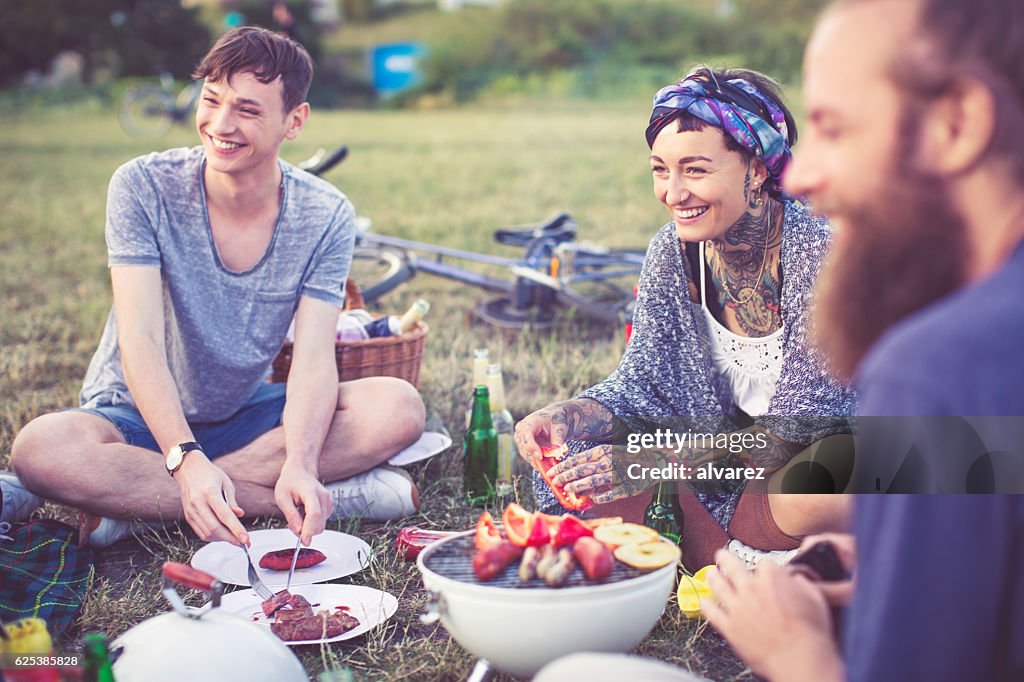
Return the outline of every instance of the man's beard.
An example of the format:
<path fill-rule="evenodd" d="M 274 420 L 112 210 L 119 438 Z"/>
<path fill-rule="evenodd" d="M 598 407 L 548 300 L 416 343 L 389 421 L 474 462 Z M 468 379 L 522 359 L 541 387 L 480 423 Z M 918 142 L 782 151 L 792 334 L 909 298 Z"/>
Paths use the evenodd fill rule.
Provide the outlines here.
<path fill-rule="evenodd" d="M 840 228 L 844 233 L 837 236 L 816 285 L 812 318 L 813 340 L 827 357 L 829 367 L 837 377 L 845 381 L 851 380 L 866 354 L 884 332 L 908 316 L 959 288 L 965 281 L 965 263 L 968 257 L 965 223 L 951 202 L 941 180 L 923 173 L 904 160 L 914 156 L 900 150 L 881 189 L 856 206 L 844 207 Z"/>

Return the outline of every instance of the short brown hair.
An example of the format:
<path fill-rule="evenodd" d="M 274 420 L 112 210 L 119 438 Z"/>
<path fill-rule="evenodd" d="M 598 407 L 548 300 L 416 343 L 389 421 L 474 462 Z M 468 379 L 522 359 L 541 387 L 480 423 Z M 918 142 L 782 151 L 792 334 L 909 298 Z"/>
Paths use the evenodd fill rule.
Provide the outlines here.
<path fill-rule="evenodd" d="M 959 77 L 972 76 L 981 80 L 992 91 L 997 107 L 997 121 L 989 149 L 991 153 L 1008 158 L 1013 163 L 1018 182 L 1024 184 L 1024 85 L 1024 3 L 1019 0 L 918 0 L 918 26 L 926 53 L 915 52 L 908 46 L 890 67 L 894 82 L 920 103 L 926 103 L 944 94 Z M 843 0 L 839 5 L 862 2 L 867 0 Z"/>
<path fill-rule="evenodd" d="M 287 36 L 260 27 L 240 27 L 227 31 L 213 46 L 193 73 L 193 78 L 215 81 L 228 80 L 238 73 L 251 73 L 261 83 L 271 83 L 280 77 L 282 81 L 284 109 L 287 113 L 305 101 L 312 78 L 313 62 L 305 48 Z"/>

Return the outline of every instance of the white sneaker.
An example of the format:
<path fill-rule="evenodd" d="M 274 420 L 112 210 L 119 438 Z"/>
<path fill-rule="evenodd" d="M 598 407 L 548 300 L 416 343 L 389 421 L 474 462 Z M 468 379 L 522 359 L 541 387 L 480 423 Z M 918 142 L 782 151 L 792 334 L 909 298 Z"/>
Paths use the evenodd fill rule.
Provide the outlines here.
<path fill-rule="evenodd" d="M 798 549 L 768 551 L 756 549 L 748 546 L 738 540 L 734 539 L 728 543 L 728 550 L 744 561 L 748 569 L 753 569 L 761 560 L 768 559 L 779 565 L 786 565 L 797 553 Z"/>
<path fill-rule="evenodd" d="M 415 513 L 420 505 L 417 490 L 410 475 L 403 470 L 387 465 L 381 465 L 375 468 L 347 479 L 334 482 L 325 486 L 331 494 L 334 504 L 334 510 L 329 518 L 335 520 L 357 516 L 370 521 L 384 521 L 395 520 Z"/>
<path fill-rule="evenodd" d="M 84 512 L 80 514 L 79 531 L 80 544 L 86 544 L 93 547 L 104 548 L 124 538 L 137 535 L 137 532 L 144 531 L 161 524 L 150 524 L 136 520 L 126 520 L 100 516 Z"/>
<path fill-rule="evenodd" d="M 42 500 L 23 486 L 17 476 L 12 472 L 0 472 L 0 523 L 12 524 L 27 521 L 33 512 L 41 506 Z"/>

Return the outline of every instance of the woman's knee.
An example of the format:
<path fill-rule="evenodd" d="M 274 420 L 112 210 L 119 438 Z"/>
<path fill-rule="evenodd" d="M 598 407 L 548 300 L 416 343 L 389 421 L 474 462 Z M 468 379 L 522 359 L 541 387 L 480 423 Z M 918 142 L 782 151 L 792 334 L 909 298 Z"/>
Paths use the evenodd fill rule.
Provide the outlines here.
<path fill-rule="evenodd" d="M 822 532 L 840 532 L 848 529 L 852 508 L 852 502 L 849 496 L 841 494 L 826 495 L 822 494 L 769 494 L 769 506 L 776 525 L 786 534 L 797 537 Z"/>

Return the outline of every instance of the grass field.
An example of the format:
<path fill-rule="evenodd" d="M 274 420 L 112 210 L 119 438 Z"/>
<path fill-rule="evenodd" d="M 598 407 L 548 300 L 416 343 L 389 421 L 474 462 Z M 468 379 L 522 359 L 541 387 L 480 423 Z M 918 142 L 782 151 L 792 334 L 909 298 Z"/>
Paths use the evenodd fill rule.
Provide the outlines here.
<path fill-rule="evenodd" d="M 351 157 L 326 177 L 345 191 L 378 232 L 501 253 L 489 238 L 493 227 L 538 220 L 561 209 L 578 219 L 582 237 L 620 246 L 643 246 L 665 219 L 650 189 L 643 135 L 648 103 L 642 100 L 614 104 L 561 103 L 501 105 L 439 111 L 317 112 L 300 140 L 284 148 L 283 156 L 296 162 L 320 146 L 349 145 Z M 131 140 L 120 131 L 113 111 L 47 109 L 5 118 L 0 129 L 0 391 L 0 468 L 4 468 L 16 430 L 36 415 L 77 404 L 77 393 L 111 301 L 103 235 L 106 184 L 112 171 L 127 159 L 155 148 L 193 144 L 194 132 L 180 127 L 155 144 Z M 608 375 L 623 350 L 622 330 L 592 326 L 580 319 L 566 318 L 552 332 L 505 334 L 466 322 L 466 312 L 481 293 L 422 275 L 387 297 L 387 312 L 400 312 L 420 296 L 433 302 L 421 385 L 429 416 L 441 419 L 457 439 L 469 393 L 469 356 L 473 347 L 487 346 L 504 367 L 509 404 L 517 419 L 553 400 L 568 397 Z M 372 567 L 353 579 L 398 595 L 401 609 L 386 627 L 361 640 L 323 648 L 307 647 L 299 652 L 311 675 L 340 664 L 352 667 L 360 680 L 464 679 L 475 660 L 448 637 L 443 628 L 418 623 L 425 598 L 416 568 L 397 559 L 390 546 L 401 524 L 458 530 L 469 526 L 478 514 L 460 505 L 461 462 L 457 448 L 413 469 L 425 503 L 420 514 L 399 524 L 333 527 L 358 533 L 375 547 Z M 114 637 L 142 619 L 164 610 L 155 569 L 164 559 L 186 560 L 201 543 L 186 529 L 143 538 L 135 579 L 117 584 L 99 576 L 94 582 L 75 634 L 101 629 Z M 699 671 L 725 671 L 720 640 L 670 605 L 654 633 L 639 650 Z M 45 513 L 72 520 L 72 511 L 47 505 Z M 265 527 L 278 522 L 260 519 L 249 527 Z M 728 679 L 743 668 L 731 663 Z"/>

